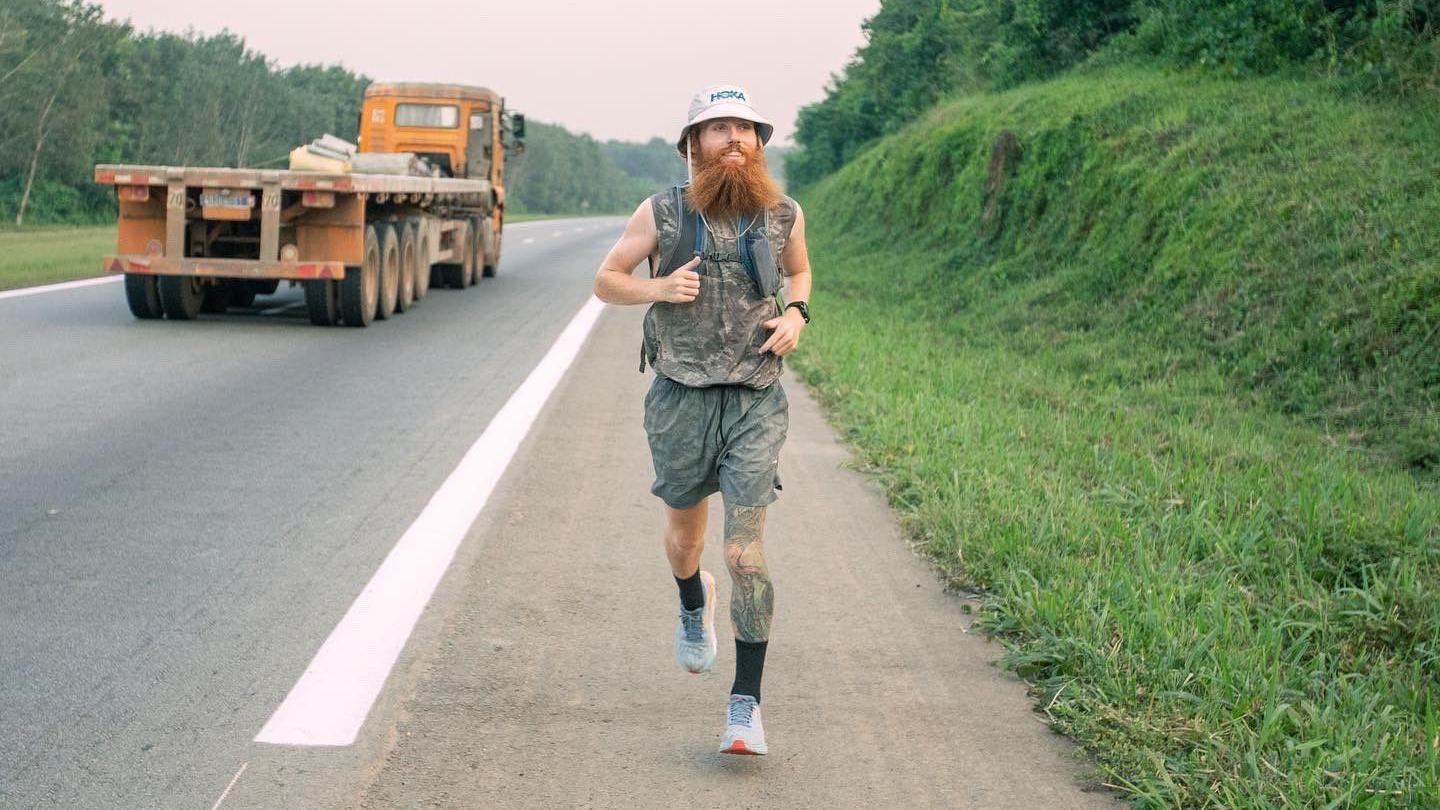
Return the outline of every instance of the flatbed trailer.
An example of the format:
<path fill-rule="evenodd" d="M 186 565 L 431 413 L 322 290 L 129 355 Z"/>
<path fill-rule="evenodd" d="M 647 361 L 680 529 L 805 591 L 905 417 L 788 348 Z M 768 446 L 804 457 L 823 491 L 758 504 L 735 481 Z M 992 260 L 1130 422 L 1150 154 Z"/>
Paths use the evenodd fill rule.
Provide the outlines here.
<path fill-rule="evenodd" d="M 432 282 L 463 290 L 495 272 L 500 259 L 505 193 L 488 179 L 362 174 L 330 174 L 302 171 L 102 164 L 95 167 L 96 183 L 116 186 L 119 210 L 117 253 L 103 257 L 104 271 L 124 274 L 127 300 L 137 318 L 193 319 L 202 311 L 221 312 L 230 306 L 250 306 L 256 295 L 273 293 L 282 280 L 304 285 L 308 316 L 315 324 L 363 326 L 407 309 L 426 295 Z"/>

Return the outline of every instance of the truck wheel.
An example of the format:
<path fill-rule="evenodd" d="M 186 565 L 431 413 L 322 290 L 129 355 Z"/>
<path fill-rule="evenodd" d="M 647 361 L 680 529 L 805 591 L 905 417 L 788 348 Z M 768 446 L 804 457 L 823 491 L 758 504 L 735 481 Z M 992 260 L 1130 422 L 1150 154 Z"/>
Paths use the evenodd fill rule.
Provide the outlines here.
<path fill-rule="evenodd" d="M 409 221 L 401 223 L 399 230 L 399 287 L 395 310 L 402 313 L 412 308 L 415 298 L 415 286 L 417 277 L 418 249 L 415 226 Z"/>
<path fill-rule="evenodd" d="M 398 235 L 396 228 L 389 224 L 380 224 L 377 229 L 381 244 L 380 282 L 376 313 L 376 318 L 382 320 L 388 319 L 396 310 L 398 295 L 400 271 Z"/>
<path fill-rule="evenodd" d="M 447 262 L 440 264 L 441 274 L 445 285 L 455 289 L 463 289 L 471 284 L 470 278 L 473 273 L 473 252 L 471 248 L 471 239 L 469 223 L 465 222 L 454 231 L 454 244 L 460 257 L 459 261 Z"/>
<path fill-rule="evenodd" d="M 482 269 L 482 275 L 486 278 L 491 278 L 495 276 L 498 263 L 498 248 L 493 220 L 486 218 L 481 221 L 482 249 L 480 253 L 481 257 L 478 262 Z"/>
<path fill-rule="evenodd" d="M 148 274 L 125 274 L 124 281 L 126 298 L 131 312 L 137 319 L 157 319 L 164 315 L 156 277 Z"/>
<path fill-rule="evenodd" d="M 336 282 L 329 280 L 308 280 L 303 282 L 307 311 L 312 324 L 320 326 L 333 326 L 340 322 L 340 313 L 337 286 Z"/>
<path fill-rule="evenodd" d="M 366 327 L 371 323 L 378 304 L 381 257 L 379 237 L 374 226 L 365 227 L 363 261 L 360 267 L 347 267 L 346 275 L 340 286 L 340 308 L 346 325 L 354 327 Z"/>
<path fill-rule="evenodd" d="M 478 285 L 483 276 L 482 269 L 485 265 L 487 246 L 487 238 L 485 232 L 486 221 L 480 217 L 476 217 L 471 220 L 474 260 L 473 258 L 474 271 L 473 275 L 474 283 Z"/>
<path fill-rule="evenodd" d="M 204 294 L 199 278 L 192 276 L 164 276 L 159 281 L 158 287 L 162 304 L 165 314 L 169 319 L 180 320 L 194 320 L 201 310 Z"/>
<path fill-rule="evenodd" d="M 221 281 L 219 283 L 203 286 L 202 311 L 208 313 L 223 314 L 231 304 L 231 281 Z"/>
<path fill-rule="evenodd" d="M 480 276 L 480 271 L 475 259 L 475 252 L 478 241 L 478 235 L 474 227 L 468 227 L 466 231 L 466 249 L 464 253 L 464 275 L 466 287 L 478 284 Z"/>
<path fill-rule="evenodd" d="M 415 283 L 415 301 L 422 299 L 427 295 L 432 279 L 433 270 L 431 264 L 432 249 L 428 229 L 422 228 L 417 231 L 417 247 Z"/>

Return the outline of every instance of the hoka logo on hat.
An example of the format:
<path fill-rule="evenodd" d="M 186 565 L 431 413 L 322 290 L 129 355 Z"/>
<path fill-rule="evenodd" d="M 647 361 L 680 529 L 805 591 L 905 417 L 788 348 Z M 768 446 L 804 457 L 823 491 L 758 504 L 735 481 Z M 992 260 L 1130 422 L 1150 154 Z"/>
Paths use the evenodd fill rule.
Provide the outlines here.
<path fill-rule="evenodd" d="M 736 89 L 728 89 L 710 93 L 710 100 L 712 103 L 723 99 L 731 98 L 749 102 L 742 90 Z"/>

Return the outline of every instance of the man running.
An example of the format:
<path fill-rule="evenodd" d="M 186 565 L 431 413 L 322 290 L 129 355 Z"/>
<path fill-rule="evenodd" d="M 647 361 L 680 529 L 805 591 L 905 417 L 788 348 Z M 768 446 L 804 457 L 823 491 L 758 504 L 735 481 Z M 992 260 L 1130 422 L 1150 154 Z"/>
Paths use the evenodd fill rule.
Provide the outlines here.
<path fill-rule="evenodd" d="M 735 636 L 736 664 L 721 752 L 764 755 L 768 750 L 760 717 L 761 680 L 773 613 L 774 592 L 762 545 L 767 506 L 776 499 L 778 456 L 788 428 L 788 404 L 780 382 L 783 356 L 794 349 L 809 318 L 810 271 L 800 206 L 781 192 L 765 166 L 764 147 L 774 129 L 753 107 L 742 88 L 725 84 L 695 95 L 676 147 L 690 169 L 691 182 L 654 195 L 640 205 L 596 274 L 595 295 L 610 304 L 652 304 L 645 317 L 640 366 L 652 365 L 657 373 L 645 400 L 644 419 L 656 475 L 651 491 L 663 500 L 668 523 L 663 544 L 679 589 L 681 607 L 674 647 L 678 664 L 691 673 L 708 671 L 715 661 L 714 578 L 700 568 L 710 495 L 721 492 L 724 508 L 725 559 L 733 584 L 730 613 Z M 779 271 L 789 278 L 789 305 L 779 302 Z M 648 258 L 650 278 L 632 277 L 633 269 Z"/>

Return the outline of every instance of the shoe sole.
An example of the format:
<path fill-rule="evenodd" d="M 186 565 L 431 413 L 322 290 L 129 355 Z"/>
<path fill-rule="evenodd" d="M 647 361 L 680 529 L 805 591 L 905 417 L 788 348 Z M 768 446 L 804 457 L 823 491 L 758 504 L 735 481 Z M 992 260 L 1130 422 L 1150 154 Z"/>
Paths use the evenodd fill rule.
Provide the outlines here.
<path fill-rule="evenodd" d="M 743 740 L 737 739 L 725 748 L 721 749 L 720 753 L 735 755 L 745 755 L 762 756 L 768 754 L 768 746 L 763 749 L 750 749 Z"/>

